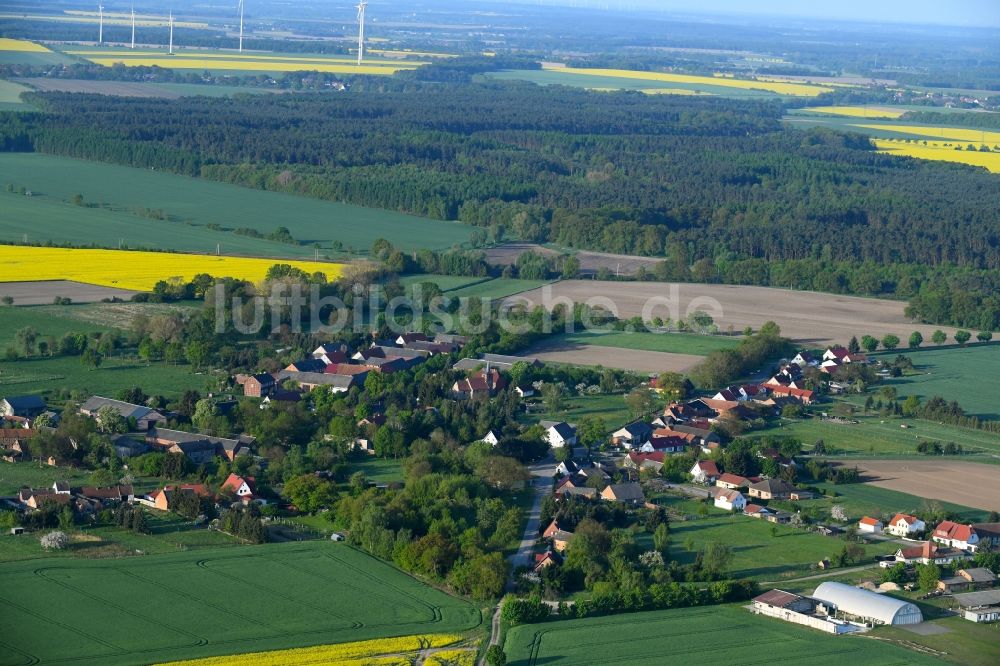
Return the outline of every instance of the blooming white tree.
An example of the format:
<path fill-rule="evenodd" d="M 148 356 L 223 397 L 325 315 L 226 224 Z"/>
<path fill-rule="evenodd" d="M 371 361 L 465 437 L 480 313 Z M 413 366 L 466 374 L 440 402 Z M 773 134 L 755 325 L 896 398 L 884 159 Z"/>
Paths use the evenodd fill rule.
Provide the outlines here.
<path fill-rule="evenodd" d="M 40 543 L 43 548 L 47 550 L 58 550 L 65 549 L 69 544 L 69 538 L 63 531 L 53 531 L 41 536 Z"/>
<path fill-rule="evenodd" d="M 842 521 L 847 521 L 847 516 L 842 505 L 834 505 L 831 509 L 831 517 L 837 520 Z"/>

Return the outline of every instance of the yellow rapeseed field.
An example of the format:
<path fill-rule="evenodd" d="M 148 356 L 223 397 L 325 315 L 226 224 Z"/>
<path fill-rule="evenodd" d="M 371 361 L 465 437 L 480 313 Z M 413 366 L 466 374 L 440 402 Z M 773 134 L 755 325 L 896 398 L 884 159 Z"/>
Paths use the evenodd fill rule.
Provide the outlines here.
<path fill-rule="evenodd" d="M 928 141 L 926 145 L 922 142 L 908 142 L 901 140 L 895 140 L 873 139 L 879 151 L 886 154 L 898 155 L 930 160 L 954 162 L 984 167 L 993 173 L 1000 173 L 1000 152 L 982 152 L 965 150 L 962 144 Z M 956 150 L 956 146 L 961 149 Z"/>
<path fill-rule="evenodd" d="M 342 74 L 389 75 L 401 69 L 412 69 L 415 67 L 399 64 L 380 66 L 363 65 L 359 66 L 348 63 L 335 63 L 319 61 L 311 61 L 298 63 L 290 62 L 278 62 L 258 60 L 243 60 L 225 59 L 215 60 L 208 58 L 178 58 L 165 55 L 160 57 L 134 58 L 107 57 L 87 58 L 93 63 L 110 67 L 119 63 L 129 66 L 155 66 L 172 69 L 228 70 L 283 72 L 306 70 Z"/>
<path fill-rule="evenodd" d="M 431 654 L 424 662 L 424 666 L 475 666 L 475 660 L 476 652 L 473 650 L 444 650 Z"/>
<path fill-rule="evenodd" d="M 253 54 L 189 52 L 181 51 L 171 55 L 167 55 L 160 51 L 102 50 L 76 50 L 64 52 L 70 55 L 77 55 L 87 57 L 88 59 L 97 58 L 116 57 L 128 59 L 145 57 L 179 59 L 221 59 L 230 60 L 267 61 L 318 63 L 356 63 L 356 58 L 331 56 L 311 57 Z M 426 64 L 427 62 L 390 60 L 369 60 L 364 63 L 374 66 L 391 66 L 414 67 Z"/>
<path fill-rule="evenodd" d="M 461 640 L 462 636 L 446 634 L 429 634 L 328 645 L 267 652 L 260 652 L 174 662 L 160 666 L 315 666 L 323 664 L 336 664 L 340 666 L 361 666 L 369 664 L 383 666 L 409 665 L 411 661 L 404 656 L 422 649 L 448 646 Z"/>
<path fill-rule="evenodd" d="M 50 52 L 48 48 L 30 41 L 6 38 L 0 38 L 0 51 L 33 52 Z"/>
<path fill-rule="evenodd" d="M 825 92 L 830 92 L 832 88 L 806 84 L 746 80 L 720 76 L 702 76 L 656 72 L 613 69 L 557 67 L 545 67 L 545 69 L 571 74 L 621 78 L 642 80 L 717 86 L 751 90 L 762 90 L 779 94 L 796 96 L 813 97 Z"/>
<path fill-rule="evenodd" d="M 801 110 L 811 113 L 814 113 L 850 117 L 894 119 L 901 117 L 906 111 L 889 107 L 871 106 L 867 107 L 863 106 L 818 106 L 816 107 L 808 107 Z"/>
<path fill-rule="evenodd" d="M 925 136 L 929 139 L 960 141 L 973 144 L 977 146 L 984 142 L 989 145 L 1000 144 L 1000 132 L 981 131 L 976 129 L 945 127 L 921 125 L 895 125 L 873 124 L 860 124 L 856 127 L 886 131 L 893 131 L 916 135 Z"/>
<path fill-rule="evenodd" d="M 262 280 L 270 267 L 279 263 L 288 263 L 309 273 L 322 272 L 331 280 L 343 273 L 343 264 L 263 258 L 253 258 L 112 250 L 9 246 L 0 245 L 0 282 L 16 282 L 50 280 L 67 280 L 131 290 L 148 291 L 160 280 L 168 280 L 175 277 L 189 280 L 198 274 L 206 273 L 216 277 L 232 277 L 256 282 Z"/>

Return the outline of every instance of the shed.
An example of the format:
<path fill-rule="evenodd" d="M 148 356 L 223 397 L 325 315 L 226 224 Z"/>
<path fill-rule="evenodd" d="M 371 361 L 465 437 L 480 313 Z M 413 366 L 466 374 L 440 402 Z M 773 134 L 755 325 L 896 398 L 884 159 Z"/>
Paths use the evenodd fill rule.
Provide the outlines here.
<path fill-rule="evenodd" d="M 824 582 L 816 588 L 813 597 L 828 606 L 835 608 L 839 613 L 856 618 L 873 625 L 904 625 L 921 623 L 923 619 L 920 609 L 915 605 L 909 602 L 837 582 Z"/>

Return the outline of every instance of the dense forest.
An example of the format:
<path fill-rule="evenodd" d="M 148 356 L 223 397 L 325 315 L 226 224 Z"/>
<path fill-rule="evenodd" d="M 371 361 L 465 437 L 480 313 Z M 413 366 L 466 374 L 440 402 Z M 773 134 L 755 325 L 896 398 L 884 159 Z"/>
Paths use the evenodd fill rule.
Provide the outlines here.
<path fill-rule="evenodd" d="M 462 68 L 440 66 L 409 77 L 358 83 L 348 95 L 279 96 L 249 99 L 132 99 L 59 93 L 36 94 L 31 98 L 45 113 L 8 115 L 0 123 L 0 149 L 43 152 L 171 171 L 257 187 L 505 229 L 506 236 L 611 252 L 668 257 L 679 248 L 689 265 L 705 260 L 728 266 L 743 260 L 846 262 L 920 266 L 943 271 L 980 269 L 987 284 L 1000 267 L 1000 179 L 984 171 L 959 165 L 920 162 L 875 154 L 867 137 L 821 130 L 785 131 L 779 122 L 783 107 L 778 102 L 651 96 L 634 93 L 595 94 L 573 89 L 525 84 L 423 81 L 416 77 L 462 78 Z M 861 293 L 895 293 L 895 285 L 885 282 L 854 289 L 850 275 L 828 290 Z M 909 297 L 923 285 L 908 285 Z"/>

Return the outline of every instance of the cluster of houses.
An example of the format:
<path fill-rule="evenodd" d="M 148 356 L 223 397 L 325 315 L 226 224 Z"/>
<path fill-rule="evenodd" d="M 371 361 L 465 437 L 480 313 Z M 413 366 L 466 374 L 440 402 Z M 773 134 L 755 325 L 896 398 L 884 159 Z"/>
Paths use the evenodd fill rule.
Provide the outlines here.
<path fill-rule="evenodd" d="M 858 523 L 858 532 L 872 535 L 885 534 L 913 541 L 913 545 L 900 548 L 893 558 L 882 560 L 881 566 L 890 566 L 896 563 L 913 564 L 950 564 L 970 559 L 979 548 L 1000 547 L 1000 523 L 964 524 L 948 520 L 942 521 L 930 531 L 924 521 L 915 516 L 898 512 L 887 524 L 876 518 L 865 516 Z M 918 539 L 925 534 L 927 539 L 923 541 Z"/>
<path fill-rule="evenodd" d="M 21 488 L 15 497 L 0 498 L 0 503 L 10 509 L 22 513 L 42 510 L 49 506 L 69 506 L 77 516 L 88 518 L 105 509 L 114 508 L 123 503 L 133 503 L 163 511 L 172 511 L 176 506 L 178 498 L 185 494 L 193 493 L 210 500 L 217 501 L 223 496 L 233 495 L 235 502 L 245 505 L 252 502 L 267 504 L 267 499 L 258 493 L 254 478 L 233 473 L 220 485 L 218 493 L 214 493 L 205 484 L 181 484 L 167 485 L 144 494 L 134 491 L 132 485 L 122 484 L 107 487 L 71 486 L 67 481 L 55 481 L 51 487 L 41 489 Z"/>
<path fill-rule="evenodd" d="M 77 515 L 89 516 L 106 508 L 112 508 L 124 502 L 132 502 L 135 498 L 132 486 L 123 484 L 107 487 L 71 487 L 67 481 L 55 481 L 51 487 L 40 489 L 22 488 L 15 497 L 3 499 L 3 503 L 10 508 L 19 512 L 37 511 L 52 505 L 70 507 Z"/>
<path fill-rule="evenodd" d="M 308 358 L 292 363 L 279 372 L 236 376 L 236 382 L 243 387 L 244 395 L 265 399 L 269 402 L 276 400 L 297 400 L 301 394 L 322 386 L 335 393 L 348 391 L 353 387 L 363 385 L 370 372 L 389 374 L 409 369 L 438 354 L 449 354 L 459 350 L 468 341 L 463 336 L 440 333 L 431 338 L 420 332 L 400 334 L 395 340 L 375 341 L 367 348 L 351 354 L 345 345 L 328 343 L 318 346 Z M 282 384 L 293 381 L 298 391 L 282 389 Z"/>

